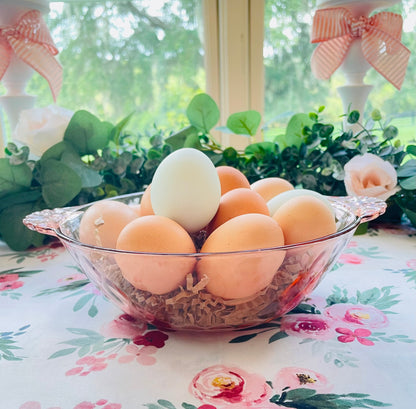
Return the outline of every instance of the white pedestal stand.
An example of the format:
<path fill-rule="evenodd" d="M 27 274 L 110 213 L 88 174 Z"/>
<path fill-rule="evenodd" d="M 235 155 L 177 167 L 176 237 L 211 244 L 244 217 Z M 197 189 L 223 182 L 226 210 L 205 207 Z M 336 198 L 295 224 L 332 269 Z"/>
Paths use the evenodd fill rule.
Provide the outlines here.
<path fill-rule="evenodd" d="M 361 37 L 353 40 L 347 56 L 339 68 L 344 75 L 346 81 L 344 85 L 337 88 L 342 101 L 344 113 L 348 113 L 349 111 L 356 110 L 360 112 L 360 119 L 362 119 L 368 97 L 373 87 L 374 86 L 364 83 L 364 77 L 371 66 L 366 60 L 362 52 L 361 45 Z M 401 0 L 368 0 L 364 1 L 352 0 L 326 0 L 318 2 L 318 8 L 342 7 L 348 9 L 352 14 L 353 18 L 368 17 L 375 10 L 381 8 L 390 7 Z M 362 128 L 360 126 L 348 124 L 345 118 L 344 123 L 344 129 L 351 129 L 354 133 Z"/>

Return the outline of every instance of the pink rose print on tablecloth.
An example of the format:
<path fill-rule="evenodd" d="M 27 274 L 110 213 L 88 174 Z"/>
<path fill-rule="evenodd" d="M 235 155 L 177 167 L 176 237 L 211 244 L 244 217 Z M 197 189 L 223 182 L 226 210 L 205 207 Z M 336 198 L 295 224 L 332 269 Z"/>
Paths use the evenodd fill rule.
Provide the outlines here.
<path fill-rule="evenodd" d="M 275 390 L 279 390 L 281 391 L 287 388 L 291 389 L 304 388 L 312 389 L 319 393 L 325 393 L 330 392 L 333 386 L 328 381 L 326 377 L 310 369 L 295 367 L 285 367 L 277 373 L 273 382 L 273 386 Z"/>
<path fill-rule="evenodd" d="M 406 264 L 408 267 L 413 269 L 416 270 L 416 259 L 411 259 L 407 261 Z"/>
<path fill-rule="evenodd" d="M 353 248 L 358 247 L 358 242 L 354 240 L 352 240 L 347 244 L 347 248 Z"/>
<path fill-rule="evenodd" d="M 333 338 L 335 335 L 335 327 L 333 321 L 325 316 L 318 314 L 289 314 L 281 318 L 281 331 L 282 331 L 289 335 L 304 338 L 312 338 L 322 340 L 327 340 Z"/>
<path fill-rule="evenodd" d="M 266 379 L 262 376 L 257 374 L 251 374 L 237 367 L 228 367 L 221 365 L 214 365 L 203 370 L 196 375 L 193 379 L 190 386 L 190 392 L 203 403 L 208 404 L 212 404 L 216 409 L 224 407 L 240 409 L 247 408 L 271 408 L 276 406 L 270 406 L 268 400 L 272 392 L 271 387 L 266 383 Z"/>
<path fill-rule="evenodd" d="M 341 254 L 338 260 L 339 263 L 346 264 L 362 264 L 364 259 L 358 255 L 356 255 L 348 253 L 345 253 Z"/>
<path fill-rule="evenodd" d="M 104 351 L 99 351 L 98 354 L 85 356 L 81 358 L 76 361 L 76 366 L 65 373 L 65 375 L 70 376 L 76 375 L 85 376 L 93 372 L 99 372 L 107 368 L 108 362 L 106 361 L 115 359 L 117 356 L 116 354 L 112 354 L 105 356 L 103 355 Z"/>
<path fill-rule="evenodd" d="M 120 316 L 101 328 L 101 334 L 109 338 L 124 338 L 133 339 L 138 336 L 144 334 L 147 329 L 147 324 L 140 320 L 138 320 L 131 316 L 127 314 L 122 314 Z"/>
<path fill-rule="evenodd" d="M 20 275 L 12 273 L 14 274 L 9 274 L 1 275 L 0 278 L 0 291 L 13 290 L 22 287 L 24 283 L 21 281 L 19 281 L 19 276 Z"/>
<path fill-rule="evenodd" d="M 157 348 L 161 348 L 165 345 L 165 341 L 168 339 L 168 335 L 160 331 L 154 330 L 156 331 L 150 331 L 144 334 L 145 335 L 140 335 L 133 338 L 133 343 L 137 345 L 152 346 L 156 347 Z"/>
<path fill-rule="evenodd" d="M 356 340 L 363 345 L 369 346 L 373 346 L 374 342 L 366 338 L 373 333 L 369 330 L 364 328 L 360 328 L 353 330 L 346 328 L 336 328 L 337 333 L 342 334 L 337 338 L 340 342 L 347 343 L 352 342 Z"/>
<path fill-rule="evenodd" d="M 380 310 L 370 305 L 340 304 L 334 304 L 323 311 L 324 316 L 343 324 L 342 326 L 346 326 L 350 328 L 364 327 L 369 328 L 380 328 L 385 327 L 389 324 L 387 316 Z M 341 325 L 337 325 L 339 328 Z"/>
<path fill-rule="evenodd" d="M 130 345 L 125 346 L 125 351 L 127 354 L 122 356 L 118 358 L 118 362 L 123 364 L 128 363 L 135 361 L 142 365 L 148 366 L 152 365 L 156 363 L 156 358 L 153 356 L 151 356 L 157 352 L 158 348 L 154 346 L 145 346 L 140 348 L 136 345 Z"/>

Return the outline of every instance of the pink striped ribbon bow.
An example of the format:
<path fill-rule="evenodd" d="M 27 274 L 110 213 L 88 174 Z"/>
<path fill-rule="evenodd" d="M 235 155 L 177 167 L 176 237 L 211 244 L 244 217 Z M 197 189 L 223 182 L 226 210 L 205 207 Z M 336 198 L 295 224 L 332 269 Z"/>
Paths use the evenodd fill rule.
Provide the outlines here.
<path fill-rule="evenodd" d="M 38 10 L 31 10 L 21 16 L 16 24 L 11 26 L 4 26 L 0 27 L 0 81 L 9 66 L 13 53 L 19 58 L 34 69 L 48 81 L 54 101 L 59 93 L 62 83 L 62 67 L 53 57 L 59 53 L 56 48 L 41 14 Z"/>
<path fill-rule="evenodd" d="M 369 17 L 354 18 L 349 10 L 340 7 L 317 10 L 313 22 L 311 38 L 311 43 L 319 43 L 312 56 L 311 63 L 312 71 L 318 79 L 328 79 L 337 69 L 341 65 L 347 54 L 351 43 L 356 39 L 360 38 L 362 51 L 364 56 L 370 65 L 374 68 L 399 90 L 404 79 L 410 52 L 401 42 L 402 24 L 402 16 L 391 12 L 381 12 Z"/>

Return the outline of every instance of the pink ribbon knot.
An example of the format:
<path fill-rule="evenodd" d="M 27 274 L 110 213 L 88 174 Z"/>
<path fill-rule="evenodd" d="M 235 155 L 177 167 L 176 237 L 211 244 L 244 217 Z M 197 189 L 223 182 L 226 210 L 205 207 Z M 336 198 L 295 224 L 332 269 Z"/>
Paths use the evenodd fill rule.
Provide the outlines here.
<path fill-rule="evenodd" d="M 353 41 L 361 38 L 361 48 L 366 61 L 399 90 L 404 80 L 410 52 L 401 42 L 401 37 L 403 21 L 401 15 L 390 12 L 381 12 L 369 17 L 362 16 L 357 19 L 353 17 L 350 11 L 344 8 L 339 7 L 317 10 L 313 20 L 311 39 L 311 43 L 319 43 L 312 56 L 311 63 L 312 72 L 319 79 L 329 79 L 333 73 L 337 70 L 344 60 Z"/>
<path fill-rule="evenodd" d="M 0 27 L 0 80 L 2 79 L 10 64 L 13 53 L 19 58 L 34 69 L 48 81 L 55 102 L 62 85 L 62 66 L 58 63 L 54 57 L 59 52 L 56 48 L 41 14 L 38 10 L 31 10 L 22 15 L 15 25 Z"/>

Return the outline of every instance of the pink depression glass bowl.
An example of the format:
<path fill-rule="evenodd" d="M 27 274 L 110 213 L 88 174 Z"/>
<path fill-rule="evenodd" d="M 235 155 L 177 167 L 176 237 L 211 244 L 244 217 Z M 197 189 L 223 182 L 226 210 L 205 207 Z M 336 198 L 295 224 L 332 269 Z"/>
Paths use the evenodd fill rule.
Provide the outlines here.
<path fill-rule="evenodd" d="M 79 227 L 81 218 L 84 212 L 91 204 L 79 207 L 45 210 L 28 215 L 23 221 L 26 226 L 35 231 L 57 237 L 62 243 L 88 278 L 109 300 L 126 313 L 150 323 L 162 329 L 197 331 L 215 331 L 237 329 L 258 325 L 279 317 L 288 312 L 295 307 L 314 290 L 326 272 L 330 270 L 350 240 L 359 224 L 374 219 L 384 212 L 386 207 L 385 202 L 373 198 L 363 197 L 331 197 L 330 200 L 334 208 L 337 222 L 337 232 L 315 240 L 298 244 L 264 249 L 225 253 L 163 254 L 120 251 L 83 244 L 79 240 Z M 198 281 L 195 271 L 189 273 L 181 286 L 167 294 L 157 295 L 134 288 L 122 275 L 114 256 L 123 253 L 135 258 L 137 265 L 149 263 L 153 260 L 156 269 L 158 264 L 176 263 L 182 259 L 192 257 L 197 263 L 209 260 L 221 261 L 225 275 L 230 267 L 254 265 L 272 253 L 284 253 L 284 261 L 275 271 L 273 280 L 267 287 L 250 297 L 242 299 L 224 299 L 212 295 L 206 291 L 204 278 Z M 142 193 L 114 197 L 107 200 L 118 200 L 128 204 L 140 203 Z"/>

